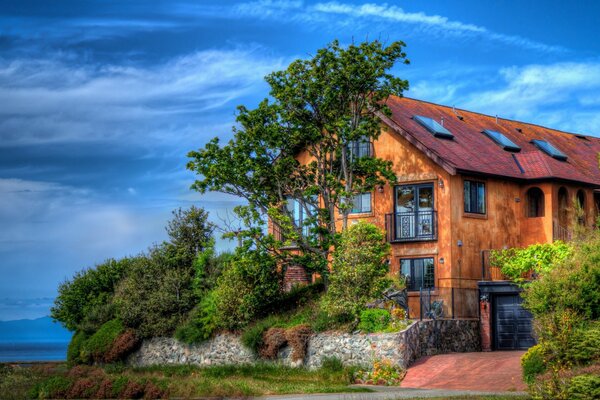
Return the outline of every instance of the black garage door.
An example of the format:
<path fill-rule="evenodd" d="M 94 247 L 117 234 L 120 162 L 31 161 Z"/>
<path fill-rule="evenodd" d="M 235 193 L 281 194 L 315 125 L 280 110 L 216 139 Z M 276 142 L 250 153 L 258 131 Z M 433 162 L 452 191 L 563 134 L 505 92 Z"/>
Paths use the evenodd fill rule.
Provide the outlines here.
<path fill-rule="evenodd" d="M 522 298 L 517 294 L 509 295 L 495 295 L 493 308 L 495 327 L 494 341 L 496 350 L 507 350 L 526 349 L 536 344 L 532 334 L 532 315 L 521 306 Z"/>

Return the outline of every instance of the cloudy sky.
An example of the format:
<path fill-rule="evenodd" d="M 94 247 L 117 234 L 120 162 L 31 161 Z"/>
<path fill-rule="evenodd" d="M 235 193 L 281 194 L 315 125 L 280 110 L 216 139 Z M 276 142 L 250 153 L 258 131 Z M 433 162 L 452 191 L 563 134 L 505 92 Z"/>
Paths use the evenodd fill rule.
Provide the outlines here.
<path fill-rule="evenodd" d="M 237 200 L 215 194 L 200 196 L 188 190 L 195 176 L 185 169 L 187 151 L 201 147 L 210 137 L 230 138 L 236 105 L 254 106 L 269 93 L 262 76 L 300 57 L 308 57 L 336 37 L 343 43 L 373 39 L 406 41 L 411 66 L 399 66 L 395 73 L 411 82 L 407 96 L 572 131 L 600 136 L 600 45 L 597 18 L 600 13 L 599 1 L 562 2 L 557 0 L 484 2 L 480 1 L 397 1 L 391 2 L 272 0 L 246 1 L 197 1 L 3 0 L 0 4 L 0 275 L 0 320 L 46 316 L 58 284 L 74 272 L 108 258 L 134 254 L 165 238 L 164 226 L 173 208 L 195 204 L 209 209 L 215 222 L 225 217 Z"/>

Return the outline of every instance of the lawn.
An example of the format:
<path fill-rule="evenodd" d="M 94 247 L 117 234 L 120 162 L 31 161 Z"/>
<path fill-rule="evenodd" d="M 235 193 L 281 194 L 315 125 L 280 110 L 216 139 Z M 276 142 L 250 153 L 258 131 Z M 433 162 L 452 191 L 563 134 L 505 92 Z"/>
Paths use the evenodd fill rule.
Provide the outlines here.
<path fill-rule="evenodd" d="M 277 394 L 353 392 L 369 392 L 367 388 L 350 388 L 351 370 L 345 369 L 337 370 L 323 369 L 312 371 L 302 368 L 292 368 L 276 365 L 263 364 L 248 366 L 207 367 L 203 368 L 192 366 L 161 366 L 142 368 L 126 368 L 121 366 L 95 367 L 76 367 L 70 370 L 63 364 L 44 364 L 27 367 L 0 365 L 0 399 L 51 398 L 98 398 L 101 389 L 106 397 L 133 397 L 151 393 L 161 393 L 163 397 L 178 397 L 182 398 L 203 397 L 241 397 Z"/>

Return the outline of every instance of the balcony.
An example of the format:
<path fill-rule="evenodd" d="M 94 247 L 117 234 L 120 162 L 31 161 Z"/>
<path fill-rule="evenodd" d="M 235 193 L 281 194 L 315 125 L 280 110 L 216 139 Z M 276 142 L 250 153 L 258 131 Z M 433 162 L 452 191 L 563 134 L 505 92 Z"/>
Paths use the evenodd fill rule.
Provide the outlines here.
<path fill-rule="evenodd" d="M 409 212 L 386 214 L 385 219 L 387 238 L 388 242 L 393 243 L 425 241 L 432 241 L 437 240 L 437 211 L 420 211 L 412 213 Z"/>
<path fill-rule="evenodd" d="M 373 143 L 369 141 L 353 141 L 348 144 L 349 156 L 351 160 L 366 157 L 372 157 L 374 153 Z"/>

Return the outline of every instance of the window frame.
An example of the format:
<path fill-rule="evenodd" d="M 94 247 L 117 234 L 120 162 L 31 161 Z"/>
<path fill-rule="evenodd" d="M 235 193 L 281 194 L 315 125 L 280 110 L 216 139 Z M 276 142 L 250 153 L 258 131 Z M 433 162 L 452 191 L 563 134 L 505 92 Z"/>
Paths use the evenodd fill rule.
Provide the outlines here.
<path fill-rule="evenodd" d="M 409 262 L 410 274 L 410 280 L 406 280 L 406 287 L 408 292 L 417 292 L 423 289 L 426 290 L 435 290 L 436 287 L 435 282 L 436 275 L 435 266 L 435 257 L 432 256 L 428 257 L 424 257 L 402 258 L 399 259 L 399 273 L 402 278 L 408 276 L 403 273 L 403 261 Z M 416 275 L 414 272 L 416 267 L 415 265 L 415 261 L 423 261 L 421 275 L 421 285 L 419 286 L 415 285 L 414 278 Z M 432 273 L 431 282 L 431 286 L 425 286 L 425 278 L 427 274 L 425 269 L 428 265 L 425 264 L 424 260 L 431 260 L 431 269 Z"/>
<path fill-rule="evenodd" d="M 364 192 L 353 196 L 352 201 L 352 207 L 349 211 L 348 214 L 350 215 L 363 214 L 368 214 L 373 212 L 372 202 L 373 200 L 372 192 Z M 364 205 L 362 197 L 362 196 L 369 195 L 368 208 L 368 210 L 365 210 L 361 207 Z M 357 210 L 353 207 L 355 207 L 357 198 L 360 198 L 361 208 L 360 210 Z"/>
<path fill-rule="evenodd" d="M 481 180 L 473 179 L 469 179 L 465 178 L 463 181 L 463 211 L 465 215 L 472 216 L 482 217 L 487 216 L 488 207 L 487 205 L 488 199 L 487 193 L 486 182 Z M 479 202 L 479 190 L 477 189 L 475 193 L 478 196 L 475 200 L 477 211 L 467 210 L 467 198 L 465 194 L 465 188 L 468 182 L 471 186 L 474 182 L 479 187 L 481 184 L 483 188 L 483 207 L 484 209 L 482 213 L 478 208 Z M 473 205 L 473 201 L 471 199 L 472 190 L 473 189 L 469 188 L 469 206 Z"/>

